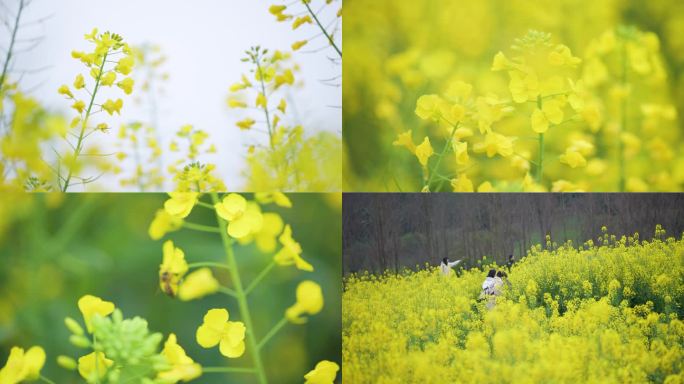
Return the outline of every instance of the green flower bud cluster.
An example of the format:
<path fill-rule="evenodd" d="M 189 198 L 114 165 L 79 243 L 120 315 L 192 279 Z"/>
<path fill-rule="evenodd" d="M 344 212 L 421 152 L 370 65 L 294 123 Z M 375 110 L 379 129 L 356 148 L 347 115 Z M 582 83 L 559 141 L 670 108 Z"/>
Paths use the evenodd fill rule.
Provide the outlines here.
<path fill-rule="evenodd" d="M 166 359 L 158 353 L 160 343 L 163 337 L 161 333 L 149 333 L 147 321 L 139 317 L 135 317 L 131 319 L 124 319 L 121 311 L 116 309 L 110 317 L 94 316 L 93 320 L 94 350 L 103 352 L 107 358 L 113 360 L 115 369 L 109 371 L 108 378 L 110 383 L 131 382 L 141 380 L 138 382 L 155 383 L 151 378 L 156 377 L 158 372 L 169 367 Z"/>

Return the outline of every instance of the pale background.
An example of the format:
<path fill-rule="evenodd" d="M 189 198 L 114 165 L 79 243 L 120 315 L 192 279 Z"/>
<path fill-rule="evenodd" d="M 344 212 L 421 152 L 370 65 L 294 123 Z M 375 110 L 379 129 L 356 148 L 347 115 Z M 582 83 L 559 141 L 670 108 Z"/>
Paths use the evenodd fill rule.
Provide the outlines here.
<path fill-rule="evenodd" d="M 49 108 L 73 117 L 69 102 L 55 92 L 61 84 L 71 84 L 76 74 L 84 72 L 84 66 L 69 55 L 72 50 L 88 50 L 92 47 L 82 36 L 96 26 L 101 31 L 109 30 L 122 35 L 129 44 L 158 44 L 168 59 L 161 69 L 171 75 L 165 86 L 166 95 L 159 99 L 159 125 L 165 150 L 175 131 L 183 124 L 190 124 L 209 133 L 219 152 L 211 158 L 202 159 L 216 164 L 229 189 L 240 189 L 244 183 L 240 175 L 247 146 L 260 139 L 257 133 L 246 134 L 235 127 L 235 122 L 245 116 L 243 111 L 228 110 L 226 106 L 228 87 L 250 68 L 240 61 L 244 51 L 254 44 L 265 48 L 287 50 L 294 41 L 318 35 L 318 29 L 309 24 L 293 32 L 289 23 L 277 23 L 267 9 L 273 2 L 261 0 L 199 0 L 193 1 L 171 0 L 34 0 L 22 18 L 25 28 L 20 31 L 19 38 L 27 39 L 43 35 L 43 41 L 29 52 L 19 54 L 13 64 L 13 77 L 24 74 L 20 84 Z M 303 87 L 292 92 L 290 100 L 295 104 L 297 120 L 310 133 L 323 130 L 341 134 L 341 87 L 326 85 L 319 80 L 340 76 L 341 66 L 330 59 L 336 55 L 332 48 L 316 52 L 306 52 L 325 45 L 325 39 L 317 38 L 293 57 L 302 69 L 295 77 L 303 82 Z M 124 97 L 123 119 L 117 121 L 148 120 L 149 112 L 132 104 L 132 95 Z M 107 174 L 95 184 L 88 185 L 87 190 L 121 190 L 117 176 Z M 2 19 L 12 19 L 19 0 L 0 0 Z M 115 151 L 116 130 L 107 135 L 95 134 L 103 148 Z M 339 2 L 321 13 L 322 23 L 334 21 Z M 4 29 L 0 40 L 4 49 L 9 38 Z M 121 165 L 130 173 L 132 166 L 125 160 Z M 313 10 L 317 11 L 324 2 L 314 1 Z M 49 16 L 44 22 L 36 24 L 27 23 Z M 29 71 L 46 65 L 47 69 L 36 72 Z M 292 5 L 305 10 L 300 4 Z M 22 47 L 31 43 L 25 40 Z M 79 186 L 73 191 L 84 190 Z M 263 115 L 252 113 L 256 118 Z"/>

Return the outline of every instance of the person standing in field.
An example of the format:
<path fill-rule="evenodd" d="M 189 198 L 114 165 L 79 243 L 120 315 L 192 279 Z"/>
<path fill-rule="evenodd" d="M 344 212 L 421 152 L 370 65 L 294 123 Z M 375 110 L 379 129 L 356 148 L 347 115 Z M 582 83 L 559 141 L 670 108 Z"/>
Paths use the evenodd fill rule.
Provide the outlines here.
<path fill-rule="evenodd" d="M 458 265 L 462 260 L 457 260 L 453 262 L 449 262 L 449 258 L 445 257 L 440 265 L 441 273 L 444 276 L 450 276 L 452 272 L 452 268 Z"/>
<path fill-rule="evenodd" d="M 484 299 L 494 295 L 495 293 L 495 286 L 497 281 L 496 278 L 496 269 L 490 269 L 486 278 L 482 285 L 482 290 L 480 295 L 480 299 Z"/>

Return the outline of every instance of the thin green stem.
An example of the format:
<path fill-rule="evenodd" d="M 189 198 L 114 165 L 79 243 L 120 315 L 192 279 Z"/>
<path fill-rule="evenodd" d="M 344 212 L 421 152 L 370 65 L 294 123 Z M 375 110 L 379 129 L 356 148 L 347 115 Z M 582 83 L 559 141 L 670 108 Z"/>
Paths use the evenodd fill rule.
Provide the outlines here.
<path fill-rule="evenodd" d="M 190 263 L 188 264 L 188 268 L 211 267 L 229 269 L 229 266 L 223 263 L 215 262 L 196 262 L 194 263 Z"/>
<path fill-rule="evenodd" d="M 216 227 L 193 223 L 184 221 L 182 225 L 185 228 L 191 229 L 199 231 L 217 233 L 221 230 L 220 229 Z"/>
<path fill-rule="evenodd" d="M 429 187 L 435 174 L 438 170 L 441 163 L 442 159 L 448 150 L 451 146 L 453 137 L 458 126 L 460 122 L 455 123 L 457 124 L 452 124 L 453 126 L 451 133 L 444 146 L 440 154 L 439 154 L 435 165 L 430 172 L 426 185 Z"/>
<path fill-rule="evenodd" d="M 544 143 L 544 134 L 539 132 L 538 137 L 539 137 L 538 142 L 539 146 L 538 147 L 538 152 L 537 173 L 536 177 L 538 185 L 542 183 L 543 173 L 543 165 Z M 537 95 L 537 108 L 541 111 L 543 106 L 542 99 L 541 95 Z"/>
<path fill-rule="evenodd" d="M 272 260 L 260 273 L 245 290 L 245 294 L 248 295 L 259 283 L 275 266 L 276 265 L 275 261 Z"/>
<path fill-rule="evenodd" d="M 196 204 L 196 205 L 200 206 L 213 210 L 215 209 L 213 205 L 206 203 L 205 203 L 201 201 L 197 201 Z"/>
<path fill-rule="evenodd" d="M 257 347 L 259 349 L 263 348 L 266 344 L 273 336 L 277 334 L 278 331 L 288 323 L 288 321 L 284 316 L 264 337 L 259 343 Z"/>
<path fill-rule="evenodd" d="M 625 192 L 625 167 L 624 144 L 622 138 L 622 133 L 627 131 L 627 117 L 628 95 L 624 94 L 621 103 L 621 121 L 617 139 L 618 143 L 619 183 L 618 187 L 620 192 Z M 627 63 L 625 42 L 623 42 L 621 51 L 621 67 L 622 71 L 621 78 L 621 84 L 623 93 L 627 85 Z"/>
<path fill-rule="evenodd" d="M 0 91 L 3 88 L 5 79 L 12 56 L 13 51 L 20 20 L 24 7 L 25 7 L 24 0 L 20 0 L 14 26 L 12 31 L 12 35 L 10 41 L 9 47 L 3 67 L 2 73 L 0 76 Z"/>
<path fill-rule="evenodd" d="M 202 367 L 202 372 L 205 373 L 254 373 L 257 371 L 253 368 L 245 367 Z"/>
<path fill-rule="evenodd" d="M 50 384 L 56 384 L 55 382 L 42 375 L 38 378 L 42 381 Z"/>
<path fill-rule="evenodd" d="M 238 297 L 237 293 L 233 290 L 227 287 L 220 286 L 218 290 L 220 292 L 233 297 L 236 298 Z"/>
<path fill-rule="evenodd" d="M 96 81 L 86 113 L 85 117 L 82 122 L 79 137 L 77 141 L 77 144 L 74 150 L 74 163 L 77 159 L 82 149 L 84 136 L 87 125 L 88 120 L 90 116 L 92 107 L 99 87 L 101 78 L 103 74 L 103 71 L 107 56 L 109 52 L 108 50 L 104 55 L 101 63 Z M 70 167 L 61 192 L 66 192 L 69 186 L 69 183 L 71 179 L 73 170 L 73 163 Z"/>
<path fill-rule="evenodd" d="M 269 138 L 269 143 L 271 150 L 274 150 L 273 133 L 273 129 L 271 125 L 270 117 L 268 109 L 268 102 L 267 99 L 263 106 L 263 110 L 265 115 L 268 130 Z M 261 89 L 261 93 L 265 99 L 266 97 L 266 93 L 264 79 L 264 74 L 261 69 L 259 53 L 254 57 L 254 61 L 257 66 L 257 70 L 259 74 L 259 77 Z"/>
<path fill-rule="evenodd" d="M 319 27 L 321 31 L 325 36 L 329 42 L 333 47 L 342 59 L 342 51 L 337 46 L 334 42 L 332 38 L 328 33 L 324 26 L 322 25 L 317 17 L 317 16 L 310 7 L 308 3 L 309 2 L 303 1 L 303 2 L 307 9 L 309 13 L 314 19 Z"/>
<path fill-rule="evenodd" d="M 249 307 L 244 289 L 243 288 L 239 271 L 232 247 L 232 240 L 228 237 L 226 223 L 217 213 L 216 218 L 220 228 L 220 233 L 227 260 L 232 281 L 235 287 L 236 297 L 242 320 L 247 328 L 246 337 L 247 344 L 254 363 L 255 371 L 258 377 L 260 384 L 267 384 L 268 382 L 257 344 Z M 217 192 L 211 192 L 211 198 L 215 205 L 220 201 Z"/>

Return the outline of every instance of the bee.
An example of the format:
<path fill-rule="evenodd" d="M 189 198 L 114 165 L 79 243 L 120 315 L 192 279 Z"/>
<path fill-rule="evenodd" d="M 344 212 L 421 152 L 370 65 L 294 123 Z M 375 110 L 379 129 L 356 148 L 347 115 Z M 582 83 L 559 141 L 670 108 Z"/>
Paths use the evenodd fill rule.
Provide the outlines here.
<path fill-rule="evenodd" d="M 178 285 L 178 275 L 167 271 L 165 271 L 160 273 L 160 286 L 163 292 L 171 298 L 175 298 Z"/>

